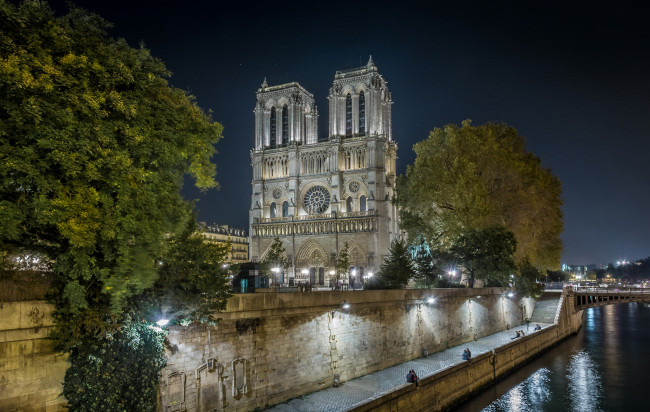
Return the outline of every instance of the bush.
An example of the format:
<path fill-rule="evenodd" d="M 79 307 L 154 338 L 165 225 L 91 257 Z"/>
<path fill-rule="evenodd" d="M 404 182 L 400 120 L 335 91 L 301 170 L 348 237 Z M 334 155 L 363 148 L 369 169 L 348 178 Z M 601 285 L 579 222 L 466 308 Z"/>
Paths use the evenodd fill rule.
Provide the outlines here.
<path fill-rule="evenodd" d="M 69 360 L 70 366 L 66 373 L 63 388 L 63 395 L 67 398 L 71 411 L 155 411 L 157 407 L 157 392 L 161 370 L 166 364 L 164 353 L 165 332 L 145 322 L 128 320 L 118 332 L 101 337 L 86 336 L 72 351 Z"/>

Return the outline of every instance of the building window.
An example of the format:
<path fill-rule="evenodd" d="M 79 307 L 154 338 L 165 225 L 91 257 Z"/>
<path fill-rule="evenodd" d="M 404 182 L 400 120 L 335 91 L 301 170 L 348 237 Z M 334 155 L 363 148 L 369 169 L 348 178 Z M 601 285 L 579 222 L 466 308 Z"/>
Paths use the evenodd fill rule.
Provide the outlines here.
<path fill-rule="evenodd" d="M 286 201 L 284 201 L 282 205 L 282 217 L 288 217 L 288 212 L 289 214 L 288 207 L 288 202 Z"/>
<path fill-rule="evenodd" d="M 288 109 L 286 105 L 284 105 L 282 111 L 282 145 L 286 145 L 288 142 Z"/>
<path fill-rule="evenodd" d="M 270 124 L 270 147 L 275 147 L 276 143 L 276 111 L 275 107 L 271 107 Z"/>
<path fill-rule="evenodd" d="M 366 198 L 363 194 L 360 198 L 360 210 L 361 212 L 365 212 L 367 210 L 366 199 Z"/>
<path fill-rule="evenodd" d="M 276 204 L 274 201 L 270 206 L 270 216 L 271 218 L 275 218 L 276 216 Z"/>
<path fill-rule="evenodd" d="M 351 212 L 353 211 L 352 208 L 353 207 L 352 204 L 353 204 L 352 197 L 348 197 L 346 203 L 346 210 L 347 212 Z"/>
<path fill-rule="evenodd" d="M 352 135 L 352 98 L 350 94 L 348 92 L 346 99 L 346 135 L 348 136 Z"/>
<path fill-rule="evenodd" d="M 359 134 L 361 135 L 365 135 L 365 96 L 363 90 L 359 95 Z"/>

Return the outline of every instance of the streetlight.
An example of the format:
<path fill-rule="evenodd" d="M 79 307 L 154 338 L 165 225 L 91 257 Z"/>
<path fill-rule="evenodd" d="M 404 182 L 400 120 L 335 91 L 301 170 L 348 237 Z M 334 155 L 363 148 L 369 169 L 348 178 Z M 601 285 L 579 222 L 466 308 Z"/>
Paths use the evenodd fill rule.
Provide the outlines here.
<path fill-rule="evenodd" d="M 278 283 L 278 281 L 277 277 L 279 272 L 280 272 L 280 268 L 278 267 L 274 267 L 271 269 L 274 274 L 274 283 Z"/>

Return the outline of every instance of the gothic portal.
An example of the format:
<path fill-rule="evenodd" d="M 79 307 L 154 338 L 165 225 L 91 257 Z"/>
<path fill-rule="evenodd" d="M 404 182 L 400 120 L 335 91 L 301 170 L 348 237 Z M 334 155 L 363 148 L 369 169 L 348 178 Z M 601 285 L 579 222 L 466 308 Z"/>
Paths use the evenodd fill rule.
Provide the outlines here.
<path fill-rule="evenodd" d="M 299 282 L 327 285 L 339 251 L 348 242 L 352 270 L 349 280 L 358 283 L 370 272 L 376 272 L 388 250 L 391 240 L 398 234 L 397 209 L 391 203 L 394 188 L 397 145 L 392 139 L 391 120 L 391 95 L 383 78 L 371 58 L 366 66 L 336 72 L 329 94 L 329 136 L 319 139 L 317 128 L 318 113 L 313 95 L 295 82 L 270 87 L 265 80 L 258 92 L 255 110 L 255 144 L 251 154 L 253 173 L 250 219 L 250 255 L 252 260 L 262 260 L 275 236 L 281 239 L 292 266 L 281 281 L 285 283 L 292 278 Z"/>

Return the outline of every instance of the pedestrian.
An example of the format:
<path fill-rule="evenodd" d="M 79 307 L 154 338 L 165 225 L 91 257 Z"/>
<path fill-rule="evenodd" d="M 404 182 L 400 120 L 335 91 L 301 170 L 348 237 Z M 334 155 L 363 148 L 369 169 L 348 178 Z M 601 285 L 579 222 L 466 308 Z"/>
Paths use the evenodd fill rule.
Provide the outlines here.
<path fill-rule="evenodd" d="M 465 360 L 471 363 L 471 352 L 468 347 L 463 352 L 462 356 L 462 360 Z"/>
<path fill-rule="evenodd" d="M 420 380 L 412 368 L 408 373 L 406 377 L 407 383 L 415 383 L 416 387 L 418 386 L 418 380 Z"/>
<path fill-rule="evenodd" d="M 520 332 L 518 331 L 516 331 L 516 335 L 510 339 L 513 340 L 519 338 L 520 338 Z"/>

